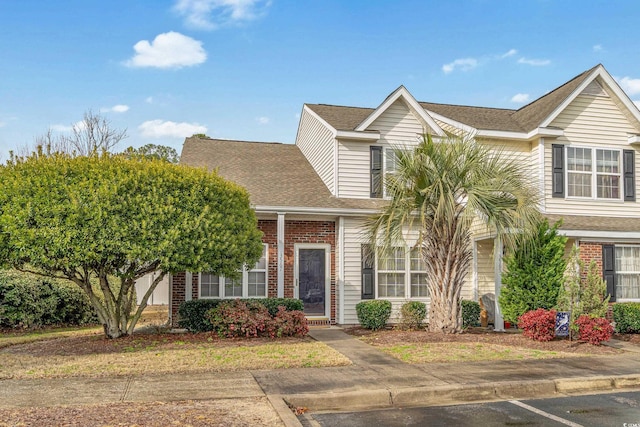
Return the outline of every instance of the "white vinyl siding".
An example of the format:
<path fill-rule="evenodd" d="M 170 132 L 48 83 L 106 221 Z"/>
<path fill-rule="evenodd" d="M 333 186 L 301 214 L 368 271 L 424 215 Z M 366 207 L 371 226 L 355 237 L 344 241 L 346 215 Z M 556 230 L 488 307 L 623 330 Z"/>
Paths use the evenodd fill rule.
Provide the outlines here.
<path fill-rule="evenodd" d="M 480 297 L 488 293 L 495 294 L 495 270 L 493 253 L 494 247 L 494 243 L 493 239 L 477 240 L 477 248 L 478 252 L 477 261 L 477 274 L 478 296 Z"/>
<path fill-rule="evenodd" d="M 301 116 L 296 144 L 325 184 L 331 193 L 335 195 L 335 170 L 334 172 L 335 164 L 334 160 L 335 152 L 335 140 L 333 136 L 333 132 L 304 107 Z"/>
<path fill-rule="evenodd" d="M 370 198 L 370 151 L 371 141 L 359 141 L 339 140 L 338 145 L 338 197 L 351 198 Z M 403 101 L 399 100 L 393 104 L 377 119 L 371 124 L 367 130 L 375 130 L 380 132 L 380 139 L 375 145 L 382 146 L 384 151 L 388 148 L 414 147 L 419 143 L 424 130 L 423 124 L 416 118 Z"/>
<path fill-rule="evenodd" d="M 343 256 L 344 264 L 344 275 L 343 279 L 344 293 L 344 324 L 358 324 L 357 314 L 355 308 L 356 304 L 361 301 L 361 246 L 364 242 L 363 234 L 364 228 L 364 220 L 355 218 L 344 218 L 344 252 Z"/>
<path fill-rule="evenodd" d="M 621 198 L 601 199 L 594 200 L 596 193 L 596 184 L 593 184 L 591 198 L 551 198 L 552 192 L 551 168 L 552 154 L 552 144 L 564 144 L 568 147 L 587 147 L 593 150 L 600 149 L 621 151 L 625 149 L 635 149 L 628 144 L 628 135 L 638 133 L 611 97 L 586 95 L 580 95 L 551 123 L 551 127 L 557 127 L 564 130 L 564 136 L 556 139 L 545 140 L 544 164 L 545 182 L 545 213 L 574 215 L 578 212 L 583 215 L 606 216 L 627 216 L 640 215 L 640 205 L 636 202 L 623 202 Z M 640 188 L 639 183 L 640 174 L 636 172 L 636 188 Z M 636 155 L 636 170 L 639 163 Z"/>

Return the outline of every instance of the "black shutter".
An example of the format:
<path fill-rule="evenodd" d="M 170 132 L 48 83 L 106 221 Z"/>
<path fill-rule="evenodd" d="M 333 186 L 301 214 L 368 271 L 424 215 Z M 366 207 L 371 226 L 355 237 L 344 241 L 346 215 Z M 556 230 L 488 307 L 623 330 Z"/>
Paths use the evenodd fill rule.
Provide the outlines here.
<path fill-rule="evenodd" d="M 375 299 L 375 293 L 374 284 L 375 282 L 375 271 L 374 264 L 375 258 L 372 246 L 364 243 L 361 247 L 362 265 L 362 299 Z"/>
<path fill-rule="evenodd" d="M 371 183 L 371 191 L 370 198 L 381 198 L 383 191 L 383 173 L 382 146 L 372 146 L 370 147 Z"/>
<path fill-rule="evenodd" d="M 564 145 L 552 144 L 552 197 L 565 197 L 564 186 Z"/>
<path fill-rule="evenodd" d="M 624 185 L 624 201 L 636 201 L 635 188 L 635 171 L 634 164 L 635 150 L 623 150 L 623 163 Z"/>
<path fill-rule="evenodd" d="M 602 267 L 603 273 L 603 279 L 605 280 L 607 287 L 607 292 L 610 296 L 610 301 L 614 303 L 615 299 L 615 245 L 603 245 L 602 249 L 603 257 L 603 263 Z"/>

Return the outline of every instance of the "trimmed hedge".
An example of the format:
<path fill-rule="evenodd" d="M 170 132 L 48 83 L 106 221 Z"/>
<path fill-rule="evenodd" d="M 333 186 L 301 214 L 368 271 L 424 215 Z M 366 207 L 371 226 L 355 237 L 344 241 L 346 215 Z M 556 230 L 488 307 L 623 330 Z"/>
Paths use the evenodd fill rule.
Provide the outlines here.
<path fill-rule="evenodd" d="M 617 303 L 613 305 L 613 317 L 616 327 L 616 332 L 621 333 L 640 333 L 640 303 L 632 302 L 628 302 L 624 303 Z"/>
<path fill-rule="evenodd" d="M 42 278 L 34 275 L 12 271 L 1 271 L 0 276 L 0 327 L 17 328 L 17 327 L 30 328 L 58 325 L 79 325 L 97 323 L 97 316 L 85 293 L 74 284 L 61 282 L 53 279 Z"/>
<path fill-rule="evenodd" d="M 427 312 L 427 308 L 425 303 L 418 301 L 408 301 L 401 306 L 400 314 L 401 314 L 399 327 L 402 329 L 406 329 L 410 330 L 421 329 L 423 326 L 423 322 L 426 317 Z"/>
<path fill-rule="evenodd" d="M 367 329 L 375 330 L 384 328 L 390 316 L 392 307 L 391 301 L 385 300 L 369 300 L 359 302 L 356 306 L 357 317 L 361 326 Z"/>
<path fill-rule="evenodd" d="M 198 299 L 196 300 L 186 301 L 181 304 L 178 310 L 179 319 L 178 324 L 181 328 L 185 328 L 192 332 L 206 332 L 215 330 L 205 313 L 217 307 L 222 302 L 234 301 L 227 299 Z M 259 303 L 267 309 L 270 315 L 274 317 L 277 315 L 279 306 L 285 307 L 286 311 L 292 311 L 296 310 L 303 311 L 304 306 L 302 301 L 298 299 L 288 298 L 248 298 L 240 300 L 248 303 L 253 302 Z"/>
<path fill-rule="evenodd" d="M 480 325 L 480 319 L 481 309 L 479 303 L 475 301 L 464 299 L 460 301 L 462 314 L 463 328 L 478 326 Z"/>

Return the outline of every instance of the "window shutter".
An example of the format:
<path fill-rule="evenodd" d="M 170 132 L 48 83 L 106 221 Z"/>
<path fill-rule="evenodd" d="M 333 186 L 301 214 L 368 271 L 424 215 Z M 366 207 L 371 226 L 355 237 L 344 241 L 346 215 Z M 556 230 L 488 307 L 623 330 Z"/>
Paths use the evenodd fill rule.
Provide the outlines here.
<path fill-rule="evenodd" d="M 564 145 L 552 144 L 552 197 L 565 197 L 564 190 Z"/>
<path fill-rule="evenodd" d="M 635 171 L 634 164 L 635 150 L 623 150 L 623 163 L 624 185 L 624 201 L 636 201 L 635 188 Z"/>
<path fill-rule="evenodd" d="M 362 266 L 362 292 L 361 299 L 375 299 L 375 288 L 374 290 L 375 277 L 374 256 L 373 249 L 369 244 L 364 244 L 361 246 Z"/>
<path fill-rule="evenodd" d="M 616 300 L 615 295 L 615 245 L 603 245 L 602 249 L 603 259 L 602 269 L 603 271 L 603 279 L 605 280 L 607 287 L 607 292 L 610 296 L 610 301 L 613 302 Z"/>
<path fill-rule="evenodd" d="M 382 146 L 370 146 L 370 154 L 371 176 L 370 178 L 371 186 L 370 198 L 381 198 L 383 191 L 383 173 L 382 166 L 383 168 L 382 150 Z"/>

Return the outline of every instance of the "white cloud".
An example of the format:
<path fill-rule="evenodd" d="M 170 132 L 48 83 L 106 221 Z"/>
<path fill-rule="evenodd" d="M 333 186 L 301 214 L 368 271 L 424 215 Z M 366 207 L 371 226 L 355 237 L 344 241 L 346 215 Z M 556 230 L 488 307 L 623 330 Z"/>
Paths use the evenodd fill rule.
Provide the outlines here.
<path fill-rule="evenodd" d="M 257 120 L 259 124 L 268 124 L 270 121 L 271 120 L 267 117 L 258 117 Z"/>
<path fill-rule="evenodd" d="M 521 57 L 518 61 L 518 63 L 523 64 L 534 66 L 544 66 L 548 65 L 552 62 L 551 61 L 547 59 L 528 59 L 524 57 Z"/>
<path fill-rule="evenodd" d="M 60 132 L 60 133 L 73 131 L 75 129 L 80 130 L 85 129 L 86 125 L 84 121 L 79 121 L 71 125 L 55 124 L 49 127 L 53 131 Z"/>
<path fill-rule="evenodd" d="M 473 69 L 478 66 L 478 61 L 473 58 L 461 58 L 457 59 L 450 63 L 442 66 L 442 69 L 445 74 L 448 74 L 452 72 L 456 69 L 460 69 L 462 71 L 468 71 Z"/>
<path fill-rule="evenodd" d="M 181 138 L 190 136 L 196 133 L 207 133 L 207 127 L 195 123 L 164 121 L 159 119 L 143 122 L 138 128 L 141 132 L 143 137 L 152 138 L 159 138 L 168 137 Z"/>
<path fill-rule="evenodd" d="M 603 50 L 603 46 L 601 44 L 597 44 L 593 46 L 593 51 L 595 52 L 599 52 Z"/>
<path fill-rule="evenodd" d="M 529 102 L 530 96 L 529 94 L 519 93 L 518 93 L 511 98 L 511 102 L 515 103 L 519 103 L 521 104 Z"/>
<path fill-rule="evenodd" d="M 640 93 L 640 79 L 634 79 L 626 76 L 622 78 L 616 78 L 616 79 L 624 91 L 629 95 L 635 95 Z"/>
<path fill-rule="evenodd" d="M 153 104 L 154 102 L 154 98 L 151 96 L 150 96 L 145 99 L 145 102 L 149 104 Z"/>
<path fill-rule="evenodd" d="M 185 17 L 186 24 L 195 28 L 207 30 L 211 30 L 216 29 L 224 25 L 237 24 L 254 20 L 262 16 L 266 13 L 266 9 L 271 5 L 271 0 L 177 0 L 174 6 L 174 10 L 180 15 Z"/>
<path fill-rule="evenodd" d="M 500 54 L 500 58 L 505 58 L 513 56 L 517 54 L 519 52 L 515 49 L 510 49 L 509 51 L 501 55 Z"/>
<path fill-rule="evenodd" d="M 0 121 L 0 128 L 4 127 L 5 125 L 6 127 L 6 122 L 2 121 Z"/>
<path fill-rule="evenodd" d="M 202 42 L 181 34 L 174 31 L 160 34 L 150 43 L 146 40 L 142 40 L 136 43 L 133 47 L 136 53 L 132 58 L 124 63 L 127 66 L 136 68 L 140 67 L 173 68 L 179 68 L 197 65 L 205 62 L 207 57 L 206 53 L 202 46 Z"/>
<path fill-rule="evenodd" d="M 101 108 L 100 112 L 110 112 L 123 113 L 129 110 L 130 108 L 128 105 L 118 104 L 111 107 L 109 107 Z"/>

